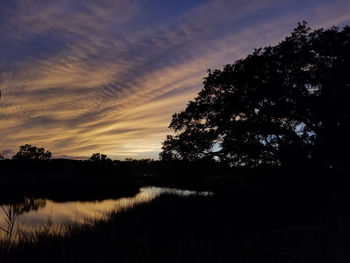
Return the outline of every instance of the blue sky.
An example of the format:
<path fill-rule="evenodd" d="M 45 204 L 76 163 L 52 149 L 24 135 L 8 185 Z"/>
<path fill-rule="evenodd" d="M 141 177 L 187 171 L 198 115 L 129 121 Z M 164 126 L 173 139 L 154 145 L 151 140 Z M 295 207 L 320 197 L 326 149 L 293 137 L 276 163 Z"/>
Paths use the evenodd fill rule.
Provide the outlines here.
<path fill-rule="evenodd" d="M 167 128 L 173 113 L 180 111 L 200 91 L 207 69 L 219 68 L 247 55 L 255 48 L 276 44 L 291 32 L 298 22 L 306 20 L 312 28 L 343 26 L 350 23 L 350 0 L 311 0 L 307 1 L 275 0 L 212 0 L 202 1 L 120 0 L 82 1 L 5 0 L 0 2 L 0 88 L 2 95 L 0 102 L 0 149 L 8 158 L 23 144 L 28 143 L 49 149 L 57 157 L 85 158 L 95 152 L 104 153 L 115 159 L 132 158 L 157 158 L 165 135 L 172 132 Z"/>

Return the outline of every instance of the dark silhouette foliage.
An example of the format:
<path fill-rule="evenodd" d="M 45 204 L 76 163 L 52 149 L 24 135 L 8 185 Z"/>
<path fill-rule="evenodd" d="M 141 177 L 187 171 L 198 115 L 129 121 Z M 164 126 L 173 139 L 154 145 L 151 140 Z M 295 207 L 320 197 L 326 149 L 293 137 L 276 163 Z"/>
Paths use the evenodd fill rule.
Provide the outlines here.
<path fill-rule="evenodd" d="M 107 155 L 98 153 L 93 153 L 89 159 L 89 161 L 96 162 L 111 162 L 111 159 L 106 157 L 108 156 Z"/>
<path fill-rule="evenodd" d="M 0 153 L 0 160 L 4 160 L 4 156 Z"/>
<path fill-rule="evenodd" d="M 299 24 L 292 33 L 276 46 L 255 49 L 253 53 L 231 65 L 227 65 L 221 70 L 208 71 L 208 75 L 204 80 L 204 86 L 194 101 L 190 101 L 184 111 L 174 114 L 169 127 L 175 131 L 175 135 L 168 135 L 163 144 L 160 156 L 163 160 L 175 159 L 186 160 L 211 159 L 229 162 L 234 165 L 287 165 L 309 162 L 316 163 L 331 167 L 344 165 L 349 155 L 350 135 L 350 73 L 350 27 L 346 26 L 341 30 L 335 27 L 326 30 L 322 29 L 312 31 L 304 22 Z"/>
<path fill-rule="evenodd" d="M 39 148 L 35 146 L 31 146 L 30 144 L 27 144 L 20 146 L 20 151 L 15 154 L 12 158 L 15 160 L 50 160 L 52 156 L 51 152 L 47 151 L 46 152 L 44 148 Z"/>

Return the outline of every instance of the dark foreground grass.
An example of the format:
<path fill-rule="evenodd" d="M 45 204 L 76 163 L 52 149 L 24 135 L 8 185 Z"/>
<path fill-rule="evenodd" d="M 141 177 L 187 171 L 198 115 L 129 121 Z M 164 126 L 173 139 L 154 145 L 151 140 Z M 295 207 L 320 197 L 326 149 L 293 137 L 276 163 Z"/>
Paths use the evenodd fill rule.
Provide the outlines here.
<path fill-rule="evenodd" d="M 140 205 L 117 214 L 112 214 L 109 219 L 81 226 L 75 225 L 70 226 L 68 233 L 60 236 L 47 233 L 37 234 L 35 244 L 29 239 L 12 248 L 8 252 L 2 251 L 0 262 L 171 262 L 316 262 L 348 262 L 349 228 L 347 224 L 349 217 L 345 192 L 324 191 L 320 185 L 317 189 L 299 187 L 297 190 L 292 187 L 239 193 L 233 192 L 220 193 L 214 196 L 192 196 L 182 197 L 169 194 L 163 195 L 149 203 Z"/>

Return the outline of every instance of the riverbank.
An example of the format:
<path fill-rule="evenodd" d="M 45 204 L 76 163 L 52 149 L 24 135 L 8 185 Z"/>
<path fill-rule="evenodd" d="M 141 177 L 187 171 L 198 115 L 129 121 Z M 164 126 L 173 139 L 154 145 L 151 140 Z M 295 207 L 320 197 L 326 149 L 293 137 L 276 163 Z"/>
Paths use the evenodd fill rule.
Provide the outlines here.
<path fill-rule="evenodd" d="M 117 167 L 112 163 L 94 163 L 83 161 L 59 159 L 47 161 L 37 161 L 33 160 L 29 161 L 9 160 L 0 161 L 0 184 L 3 188 L 0 192 L 0 204 L 7 204 L 16 202 L 20 202 L 25 198 L 44 199 L 48 199 L 59 202 L 72 201 L 103 200 L 107 198 L 115 198 L 134 195 L 139 191 L 139 186 L 136 182 L 135 177 L 128 171 L 121 167 Z"/>
<path fill-rule="evenodd" d="M 349 219 L 349 210 L 346 204 L 344 193 L 336 193 L 312 189 L 294 191 L 279 189 L 272 191 L 219 193 L 213 196 L 180 196 L 165 194 L 149 203 L 140 204 L 119 213 L 113 213 L 105 220 L 83 225 L 71 225 L 68 232 L 62 236 L 43 232 L 36 236 L 37 243 L 23 242 L 2 255 L 1 262 L 199 262 L 329 262 L 340 262 L 349 255 L 345 245 L 350 241 L 346 232 L 350 230 L 346 223 Z"/>
<path fill-rule="evenodd" d="M 24 197 L 53 199 L 58 201 L 73 200 L 100 200 L 114 197 L 131 196 L 138 192 L 139 187 L 150 185 L 215 192 L 215 196 L 178 196 L 166 194 L 149 203 L 142 203 L 124 211 L 112 214 L 102 221 L 96 220 L 84 225 L 72 224 L 67 226 L 68 231 L 56 233 L 48 231 L 46 226 L 32 237 L 26 236 L 14 247 L 2 249 L 0 262 L 187 262 L 344 262 L 343 259 L 350 259 L 348 249 L 350 242 L 350 196 L 349 192 L 350 180 L 344 172 L 316 166 L 274 167 L 246 168 L 242 167 L 229 167 L 219 163 L 201 163 L 145 161 L 137 161 L 102 163 L 92 163 L 84 161 L 60 160 L 53 160 L 49 162 L 24 162 L 4 161 L 0 162 L 1 182 L 4 189 L 0 194 L 0 202 L 20 200 Z"/>
<path fill-rule="evenodd" d="M 121 196 L 131 196 L 138 192 L 139 187 L 152 185 L 156 186 L 177 188 L 201 191 L 226 192 L 254 192 L 268 189 L 281 188 L 312 188 L 321 184 L 331 187 L 335 183 L 341 186 L 344 179 L 349 186 L 350 182 L 345 172 L 333 170 L 329 168 L 316 165 L 298 165 L 291 167 L 231 167 L 227 164 L 215 162 L 158 161 L 148 160 L 115 161 L 105 162 L 95 162 L 61 159 L 55 159 L 48 161 L 34 161 L 4 160 L 0 162 L 0 184 L 3 188 L 0 192 L 0 205 L 23 200 L 24 197 L 47 199 L 58 201 L 69 201 L 102 200 L 108 198 L 117 198 Z"/>

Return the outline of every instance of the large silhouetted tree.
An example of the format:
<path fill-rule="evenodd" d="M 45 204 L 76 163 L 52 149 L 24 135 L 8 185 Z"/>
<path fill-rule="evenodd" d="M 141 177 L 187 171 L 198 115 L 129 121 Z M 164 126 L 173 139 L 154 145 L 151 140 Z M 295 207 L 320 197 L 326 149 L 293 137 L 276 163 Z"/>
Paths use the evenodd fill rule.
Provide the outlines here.
<path fill-rule="evenodd" d="M 44 148 L 40 148 L 33 146 L 30 145 L 30 144 L 27 144 L 20 146 L 20 151 L 15 154 L 12 158 L 15 160 L 50 160 L 52 155 L 51 152 L 47 151 L 46 152 Z"/>
<path fill-rule="evenodd" d="M 349 157 L 350 113 L 350 26 L 340 29 L 334 27 L 327 30 L 320 29 L 313 31 L 303 22 L 296 27 L 291 35 L 277 45 L 256 49 L 253 53 L 231 65 L 227 65 L 221 70 L 208 71 L 208 75 L 204 80 L 204 87 L 193 101 L 190 101 L 184 111 L 174 114 L 169 127 L 175 131 L 175 135 L 168 135 L 164 142 L 160 156 L 162 160 L 175 159 L 191 160 L 206 159 L 216 159 L 238 165 L 285 164 L 313 161 L 329 166 L 340 165 Z"/>

